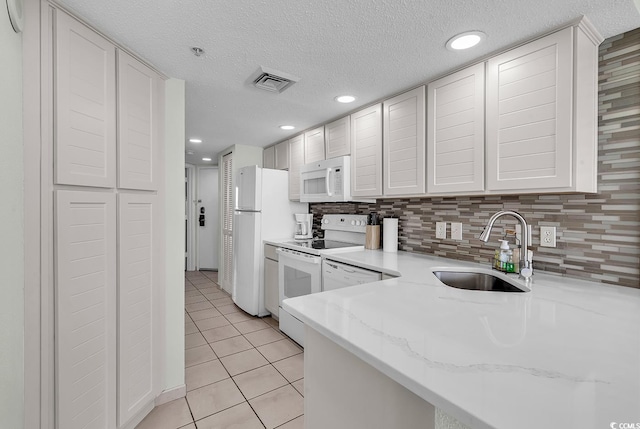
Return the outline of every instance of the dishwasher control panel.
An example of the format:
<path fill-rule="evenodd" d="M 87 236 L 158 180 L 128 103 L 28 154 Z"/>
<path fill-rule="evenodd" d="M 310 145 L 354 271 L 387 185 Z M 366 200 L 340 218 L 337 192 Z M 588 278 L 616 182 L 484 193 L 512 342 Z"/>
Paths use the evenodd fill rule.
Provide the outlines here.
<path fill-rule="evenodd" d="M 322 290 L 325 291 L 374 282 L 381 280 L 382 274 L 379 272 L 361 268 L 342 263 L 329 260 L 323 260 L 322 265 Z"/>

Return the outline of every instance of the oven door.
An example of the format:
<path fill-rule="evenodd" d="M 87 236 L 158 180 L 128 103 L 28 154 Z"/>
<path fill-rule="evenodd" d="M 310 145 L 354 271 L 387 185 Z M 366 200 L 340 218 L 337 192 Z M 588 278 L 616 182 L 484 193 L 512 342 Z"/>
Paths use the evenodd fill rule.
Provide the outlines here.
<path fill-rule="evenodd" d="M 281 307 L 284 299 L 316 293 L 321 291 L 321 257 L 283 248 L 277 248 L 278 255 L 280 310 L 279 318 L 280 330 L 286 334 L 299 344 L 304 346 L 304 324 Z"/>

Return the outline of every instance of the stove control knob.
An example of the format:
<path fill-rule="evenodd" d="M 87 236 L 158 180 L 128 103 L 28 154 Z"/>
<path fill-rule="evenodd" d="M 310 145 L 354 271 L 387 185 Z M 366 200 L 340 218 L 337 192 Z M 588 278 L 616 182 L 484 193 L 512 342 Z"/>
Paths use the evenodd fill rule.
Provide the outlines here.
<path fill-rule="evenodd" d="M 356 221 L 354 220 L 353 221 L 352 219 L 351 224 L 353 227 L 356 223 Z"/>
<path fill-rule="evenodd" d="M 329 219 L 323 219 L 323 221 L 325 224 L 329 223 Z"/>

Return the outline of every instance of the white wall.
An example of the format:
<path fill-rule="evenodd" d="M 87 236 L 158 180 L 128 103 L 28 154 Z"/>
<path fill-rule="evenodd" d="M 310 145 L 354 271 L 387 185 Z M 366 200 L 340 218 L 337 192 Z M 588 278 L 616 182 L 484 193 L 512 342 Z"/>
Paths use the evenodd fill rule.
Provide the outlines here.
<path fill-rule="evenodd" d="M 165 86 L 165 220 L 166 224 L 165 237 L 166 252 L 165 257 L 166 314 L 165 321 L 166 338 L 165 343 L 165 391 L 184 385 L 185 381 L 184 372 L 184 251 L 185 233 L 184 229 L 185 213 L 184 179 L 185 153 L 185 82 L 177 79 L 168 79 Z"/>
<path fill-rule="evenodd" d="M 23 190 L 22 77 L 22 37 L 14 33 L 5 8 L 3 4 L 0 10 L 0 52 L 2 57 L 0 61 L 0 134 L 0 307 L 0 425 L 4 428 L 23 428 L 24 364 L 24 254 L 23 235 L 24 231 Z"/>

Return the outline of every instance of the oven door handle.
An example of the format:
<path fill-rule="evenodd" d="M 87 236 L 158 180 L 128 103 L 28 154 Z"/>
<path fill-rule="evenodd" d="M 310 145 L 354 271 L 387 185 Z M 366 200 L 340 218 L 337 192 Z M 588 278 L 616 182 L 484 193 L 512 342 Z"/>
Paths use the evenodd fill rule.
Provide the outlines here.
<path fill-rule="evenodd" d="M 275 252 L 284 257 L 303 262 L 313 264 L 321 264 L 321 258 L 317 256 L 310 255 L 306 255 L 294 253 L 281 248 L 277 248 Z"/>

